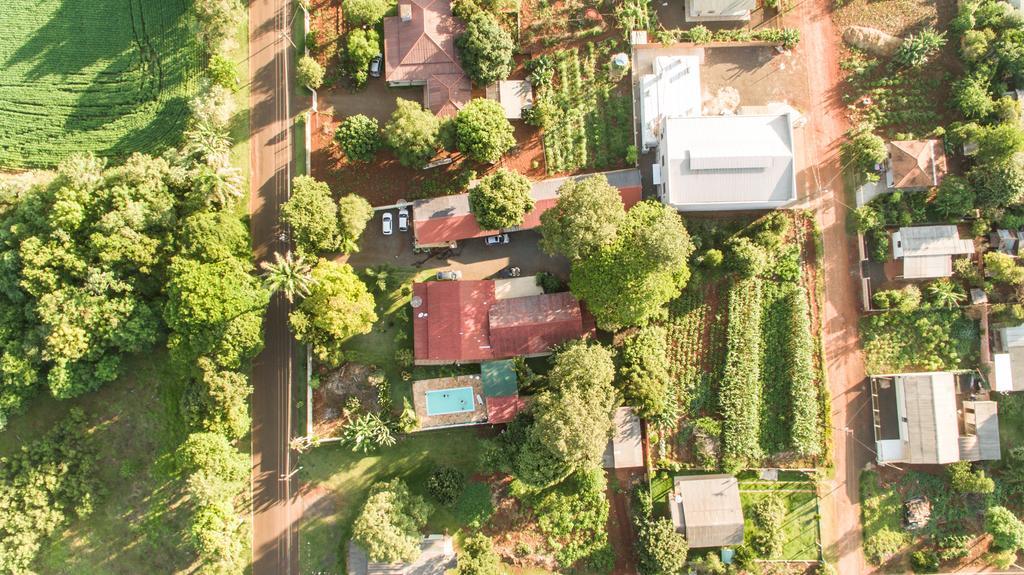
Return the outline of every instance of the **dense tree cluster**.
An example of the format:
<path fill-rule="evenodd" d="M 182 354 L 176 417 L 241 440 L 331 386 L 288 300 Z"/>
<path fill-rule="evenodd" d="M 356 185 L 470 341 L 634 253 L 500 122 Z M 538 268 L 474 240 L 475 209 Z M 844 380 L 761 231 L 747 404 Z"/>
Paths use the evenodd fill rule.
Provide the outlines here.
<path fill-rule="evenodd" d="M 352 336 L 369 332 L 377 318 L 374 300 L 364 284 L 349 265 L 321 259 L 312 270 L 313 284 L 308 295 L 290 315 L 289 321 L 297 339 L 311 346 L 314 354 L 321 361 L 330 366 L 339 366 L 345 357 L 342 346 Z"/>
<path fill-rule="evenodd" d="M 87 429 L 84 413 L 75 409 L 44 436 L 23 446 L 20 452 L 0 460 L 0 573 L 27 573 L 43 541 L 71 520 L 89 516 L 98 491 L 97 454 Z"/>
<path fill-rule="evenodd" d="M 281 207 L 281 219 L 290 226 L 298 255 L 313 257 L 328 252 L 342 251 L 348 253 L 358 251 L 358 240 L 373 215 L 373 208 L 363 197 L 352 194 L 344 196 L 336 203 L 327 184 L 308 176 L 299 176 L 293 179 L 291 197 Z"/>
<path fill-rule="evenodd" d="M 627 338 L 622 346 L 622 363 L 620 383 L 627 404 L 636 408 L 639 415 L 647 419 L 661 416 L 669 407 L 668 402 L 671 395 L 667 344 L 668 336 L 664 327 L 649 324 Z"/>
<path fill-rule="evenodd" d="M 421 528 L 425 525 L 432 508 L 422 497 L 412 494 L 406 484 L 398 479 L 392 481 L 379 483 L 371 487 L 369 495 L 353 525 L 353 539 L 365 549 L 371 562 L 391 563 L 398 562 L 411 562 L 420 555 Z"/>

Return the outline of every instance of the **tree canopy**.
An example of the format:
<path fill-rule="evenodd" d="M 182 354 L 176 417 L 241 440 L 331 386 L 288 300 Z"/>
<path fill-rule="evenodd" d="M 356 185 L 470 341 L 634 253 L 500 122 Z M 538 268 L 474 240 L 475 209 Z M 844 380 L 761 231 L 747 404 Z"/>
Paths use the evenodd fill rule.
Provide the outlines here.
<path fill-rule="evenodd" d="M 373 26 L 382 20 L 391 4 L 386 0 L 342 0 L 342 10 L 345 17 L 346 21 L 354 25 L 354 27 L 365 26 Z"/>
<path fill-rule="evenodd" d="M 481 11 L 474 14 L 467 24 L 465 33 L 456 39 L 456 43 L 464 69 L 476 85 L 485 86 L 508 77 L 512 70 L 514 53 L 516 48 L 515 42 L 509 33 L 503 29 L 495 18 L 486 12 Z"/>
<path fill-rule="evenodd" d="M 684 536 L 676 530 L 675 526 L 671 519 L 664 517 L 643 523 L 638 530 L 637 537 L 638 571 L 643 575 L 676 575 L 683 572 L 686 561 L 688 549 L 688 543 Z"/>
<path fill-rule="evenodd" d="M 469 193 L 470 209 L 482 230 L 498 230 L 522 225 L 526 213 L 533 209 L 534 203 L 532 198 L 530 181 L 520 173 L 501 168 L 494 173 L 484 177 Z"/>
<path fill-rule="evenodd" d="M 667 400 L 670 394 L 670 383 L 666 329 L 660 326 L 649 325 L 640 329 L 625 340 L 622 349 L 621 388 L 628 405 L 635 407 L 640 415 L 647 419 L 660 415 L 668 409 Z"/>
<path fill-rule="evenodd" d="M 494 549 L 492 539 L 481 532 L 466 538 L 463 542 L 462 549 L 453 575 L 500 575 L 505 572 L 501 567 L 500 557 Z"/>
<path fill-rule="evenodd" d="M 338 228 L 341 240 L 341 250 L 346 253 L 358 252 L 358 242 L 368 223 L 372 219 L 374 212 L 373 208 L 367 200 L 361 196 L 354 194 L 349 194 L 342 197 L 338 202 Z"/>
<path fill-rule="evenodd" d="M 516 145 L 513 126 L 506 117 L 501 104 L 492 99 L 478 98 L 473 100 L 457 113 L 453 121 L 455 143 L 456 147 L 474 161 L 489 163 L 497 163 L 501 156 Z"/>
<path fill-rule="evenodd" d="M 384 130 L 385 141 L 395 154 L 401 164 L 413 168 L 422 168 L 435 154 L 439 146 L 438 141 L 439 121 L 433 113 L 424 109 L 418 102 L 397 98 L 396 108 Z"/>
<path fill-rule="evenodd" d="M 248 259 L 250 255 L 250 245 L 248 229 L 237 216 L 227 211 L 200 211 L 187 216 L 182 222 L 178 231 L 178 256 L 208 263 L 234 258 Z"/>
<path fill-rule="evenodd" d="M 369 332 L 377 318 L 373 297 L 349 265 L 321 259 L 312 270 L 313 284 L 308 295 L 289 316 L 289 321 L 297 339 L 310 345 L 319 360 L 331 366 L 340 365 L 344 356 L 342 345 L 352 336 Z"/>
<path fill-rule="evenodd" d="M 335 140 L 349 160 L 355 162 L 368 162 L 372 160 L 383 143 L 377 120 L 361 114 L 346 117 L 338 127 L 335 133 Z"/>
<path fill-rule="evenodd" d="M 339 231 L 338 208 L 332 197 L 331 191 L 327 184 L 308 176 L 299 176 L 293 179 L 291 197 L 281 207 L 281 219 L 291 227 L 296 250 L 300 255 L 316 257 L 320 253 L 338 251 L 341 247 L 341 237 Z"/>
<path fill-rule="evenodd" d="M 570 282 L 571 291 L 579 298 L 585 301 L 602 329 L 613 330 L 628 326 L 644 325 L 653 316 L 661 311 L 666 303 L 679 295 L 689 278 L 688 259 L 694 247 L 678 213 L 667 206 L 653 201 L 645 201 L 634 206 L 626 215 L 616 234 L 615 241 L 573 263 Z"/>
<path fill-rule="evenodd" d="M 561 254 L 573 261 L 596 252 L 615 241 L 618 228 L 625 217 L 625 210 L 619 190 L 609 184 L 604 175 L 595 175 L 581 180 L 568 179 L 559 189 L 559 197 L 556 205 L 540 216 L 542 237 L 540 244 L 543 250 L 550 254 Z"/>
<path fill-rule="evenodd" d="M 550 389 L 537 395 L 533 410 L 534 420 L 528 431 L 516 463 L 517 477 L 526 483 L 538 487 L 554 484 L 578 470 L 600 466 L 601 458 L 611 432 L 613 410 L 616 406 L 616 392 L 612 384 L 615 374 L 611 353 L 602 346 L 579 341 L 570 344 L 557 354 L 548 377 Z"/>
<path fill-rule="evenodd" d="M 353 525 L 353 539 L 366 550 L 371 562 L 393 563 L 398 562 L 413 562 L 421 552 L 420 543 L 421 539 L 420 530 L 425 524 L 431 511 L 430 505 L 421 497 L 412 494 L 406 484 L 397 478 L 388 482 L 377 483 L 371 487 L 369 496 Z"/>

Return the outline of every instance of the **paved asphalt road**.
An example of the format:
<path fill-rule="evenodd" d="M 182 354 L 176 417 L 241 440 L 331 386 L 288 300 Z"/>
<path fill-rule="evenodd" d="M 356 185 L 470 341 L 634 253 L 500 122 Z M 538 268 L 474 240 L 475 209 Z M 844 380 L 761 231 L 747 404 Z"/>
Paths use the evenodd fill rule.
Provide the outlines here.
<path fill-rule="evenodd" d="M 299 506 L 294 505 L 298 484 L 291 472 L 294 459 L 289 450 L 293 344 L 286 322 L 289 304 L 279 296 L 274 296 L 265 319 L 265 347 L 252 363 L 253 398 L 252 408 L 253 575 L 284 575 L 298 572 L 297 524 Z M 278 225 L 280 204 L 287 200 L 292 170 L 291 117 L 288 74 L 291 46 L 287 38 L 293 13 L 291 0 L 250 0 L 250 73 L 251 227 L 254 255 L 257 262 L 265 260 L 275 252 L 288 250 Z"/>

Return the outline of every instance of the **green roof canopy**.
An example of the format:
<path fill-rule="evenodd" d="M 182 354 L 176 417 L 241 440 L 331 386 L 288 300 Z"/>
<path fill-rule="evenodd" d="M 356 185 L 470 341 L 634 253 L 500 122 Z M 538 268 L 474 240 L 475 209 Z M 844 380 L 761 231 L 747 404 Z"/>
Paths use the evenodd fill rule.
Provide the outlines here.
<path fill-rule="evenodd" d="M 517 377 L 512 360 L 501 360 L 481 363 L 481 379 L 485 397 L 505 397 L 518 395 Z"/>

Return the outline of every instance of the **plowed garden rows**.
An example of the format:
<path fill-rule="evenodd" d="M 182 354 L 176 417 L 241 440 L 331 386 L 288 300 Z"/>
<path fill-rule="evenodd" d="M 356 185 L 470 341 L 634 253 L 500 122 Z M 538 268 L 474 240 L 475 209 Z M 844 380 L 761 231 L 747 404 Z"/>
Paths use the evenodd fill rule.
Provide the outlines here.
<path fill-rule="evenodd" d="M 197 91 L 200 51 L 188 18 L 186 0 L 4 0 L 0 20 L 4 33 L 0 35 L 0 168 L 31 168 L 52 166 L 73 152 L 90 151 L 109 157 L 122 157 L 134 152 L 156 152 L 178 141 L 187 116 L 189 99 Z"/>

